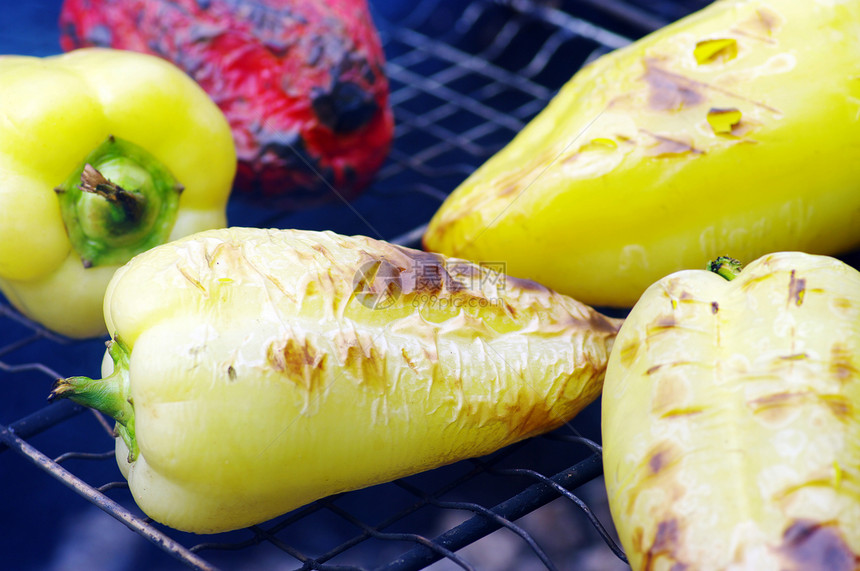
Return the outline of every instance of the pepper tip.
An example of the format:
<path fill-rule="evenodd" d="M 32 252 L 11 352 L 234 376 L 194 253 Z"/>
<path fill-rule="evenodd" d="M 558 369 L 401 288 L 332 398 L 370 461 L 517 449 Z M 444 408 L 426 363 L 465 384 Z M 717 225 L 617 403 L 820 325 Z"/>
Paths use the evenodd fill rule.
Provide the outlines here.
<path fill-rule="evenodd" d="M 743 266 L 739 260 L 728 256 L 720 256 L 709 262 L 706 269 L 711 272 L 718 274 L 725 279 L 730 281 L 738 276 L 742 270 Z"/>
<path fill-rule="evenodd" d="M 69 378 L 57 378 L 53 384 L 47 398 L 48 402 L 53 402 L 71 396 L 74 390 Z"/>

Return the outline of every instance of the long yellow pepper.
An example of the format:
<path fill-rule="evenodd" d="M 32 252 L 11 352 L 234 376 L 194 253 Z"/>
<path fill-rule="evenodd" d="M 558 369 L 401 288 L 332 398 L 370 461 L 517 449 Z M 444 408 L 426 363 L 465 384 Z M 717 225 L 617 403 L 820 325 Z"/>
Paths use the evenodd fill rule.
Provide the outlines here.
<path fill-rule="evenodd" d="M 631 307 L 649 285 L 675 270 L 699 268 L 725 252 L 746 260 L 783 249 L 833 255 L 860 245 L 860 3 L 856 0 L 720 0 L 698 13 L 597 60 L 576 74 L 550 103 L 515 139 L 459 186 L 435 215 L 424 238 L 426 249 L 475 260 L 504 261 L 510 274 L 532 279 L 594 306 Z"/>
<path fill-rule="evenodd" d="M 600 394 L 606 363 L 619 322 L 533 282 L 510 278 L 487 267 L 400 247 L 363 237 L 346 237 L 326 232 L 230 228 L 202 233 L 145 251 L 115 273 L 105 297 L 105 317 L 113 337 L 103 379 L 73 378 L 59 381 L 53 393 L 102 410 L 118 421 L 117 458 L 139 507 L 156 520 L 180 529 L 198 532 L 221 531 L 258 523 L 323 496 L 378 483 L 491 451 L 518 440 L 559 427 Z"/>

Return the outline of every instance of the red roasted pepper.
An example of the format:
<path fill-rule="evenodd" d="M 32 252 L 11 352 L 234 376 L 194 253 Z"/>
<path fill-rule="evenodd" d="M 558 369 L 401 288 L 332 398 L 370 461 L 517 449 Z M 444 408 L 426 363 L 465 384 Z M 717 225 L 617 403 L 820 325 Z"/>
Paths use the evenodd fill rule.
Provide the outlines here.
<path fill-rule="evenodd" d="M 393 119 L 388 100 L 388 82 L 384 72 L 384 54 L 366 0 L 328 0 L 324 2 L 288 0 L 65 0 L 60 17 L 61 45 L 65 51 L 85 46 L 102 46 L 152 53 L 178 64 L 206 90 L 226 115 L 233 131 L 239 162 L 235 188 L 268 197 L 286 196 L 285 205 L 298 208 L 340 197 L 352 199 L 369 183 L 387 156 L 393 134 Z"/>

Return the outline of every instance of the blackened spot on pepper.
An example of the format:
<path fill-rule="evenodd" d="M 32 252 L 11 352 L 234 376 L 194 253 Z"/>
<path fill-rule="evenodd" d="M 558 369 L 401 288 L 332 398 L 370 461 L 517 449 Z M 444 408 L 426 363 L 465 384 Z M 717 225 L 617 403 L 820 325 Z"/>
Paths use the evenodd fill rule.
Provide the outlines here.
<path fill-rule="evenodd" d="M 675 518 L 658 523 L 657 531 L 653 545 L 653 549 L 658 552 L 663 551 L 678 544 L 679 535 L 678 522 Z"/>
<path fill-rule="evenodd" d="M 373 259 L 362 264 L 353 278 L 353 293 L 357 301 L 372 309 L 386 309 L 392 307 L 400 296 L 403 289 L 402 276 L 402 269 L 385 259 Z"/>
<path fill-rule="evenodd" d="M 378 106 L 372 94 L 371 94 L 355 83 L 348 81 L 337 81 L 327 90 L 317 88 L 313 89 L 311 95 L 313 109 L 321 123 L 335 132 L 345 134 L 356 131 L 369 123 L 378 110 Z"/>
<path fill-rule="evenodd" d="M 719 306 L 717 302 L 716 301 L 712 301 L 714 302 L 711 302 L 711 310 L 712 314 L 717 314 L 719 310 Z"/>
<path fill-rule="evenodd" d="M 373 69 L 370 65 L 365 65 L 362 69 L 362 77 L 369 85 L 373 85 L 376 81 L 378 77 L 382 75 L 381 71 Z"/>
<path fill-rule="evenodd" d="M 680 542 L 681 531 L 678 520 L 674 518 L 670 518 L 658 523 L 656 534 L 652 545 L 644 555 L 643 566 L 643 570 L 653 571 L 656 567 L 656 561 L 662 557 L 667 557 L 674 562 Z M 680 571 L 687 568 L 686 564 L 675 561 L 671 569 Z"/>
<path fill-rule="evenodd" d="M 678 326 L 678 322 L 672 314 L 662 315 L 649 324 L 646 332 L 649 337 L 670 331 Z"/>
<path fill-rule="evenodd" d="M 300 154 L 304 147 L 302 138 L 298 132 L 290 131 L 269 130 L 262 126 L 255 130 L 257 138 L 260 142 L 260 156 L 270 152 L 284 159 L 294 159 L 295 156 Z"/>
<path fill-rule="evenodd" d="M 223 25 L 208 23 L 196 23 L 189 27 L 188 34 L 189 41 L 193 43 L 209 43 L 215 38 L 225 33 L 226 29 Z"/>
<path fill-rule="evenodd" d="M 328 355 L 316 347 L 308 340 L 301 340 L 290 337 L 281 346 L 273 342 L 267 349 L 267 362 L 275 370 L 283 373 L 297 383 L 303 386 L 311 393 L 322 390 L 324 378 L 323 374 L 327 367 Z"/>
<path fill-rule="evenodd" d="M 793 565 L 787 569 L 799 571 L 847 571 L 856 569 L 860 558 L 850 549 L 836 524 L 817 522 L 809 520 L 799 520 L 788 526 L 783 535 L 783 542 L 779 550 L 786 562 Z"/>
<path fill-rule="evenodd" d="M 408 271 L 413 274 L 414 292 L 425 294 L 437 294 L 443 291 L 454 293 L 463 290 L 466 286 L 457 280 L 449 273 L 446 260 L 438 254 L 400 247 L 395 248 L 410 258 L 411 266 Z"/>
<path fill-rule="evenodd" d="M 82 46 L 82 40 L 78 33 L 77 27 L 71 22 L 65 21 L 61 23 L 61 36 L 68 38 L 73 46 L 78 47 Z"/>
<path fill-rule="evenodd" d="M 669 137 L 641 130 L 655 139 L 655 144 L 647 150 L 648 156 L 658 157 L 669 157 L 688 154 L 701 154 L 704 152 L 692 146 L 692 140 L 685 136 Z"/>
<path fill-rule="evenodd" d="M 285 57 L 293 46 L 293 43 L 285 40 L 281 41 L 270 40 L 265 43 L 265 46 L 274 57 L 281 59 Z"/>
<path fill-rule="evenodd" d="M 598 312 L 594 312 L 589 318 L 589 327 L 591 331 L 602 333 L 617 334 L 622 322 L 621 320 L 611 318 Z"/>
<path fill-rule="evenodd" d="M 649 108 L 660 111 L 675 111 L 700 104 L 706 99 L 703 93 L 703 85 L 696 81 L 679 74 L 673 73 L 661 67 L 659 61 L 652 58 L 645 58 L 643 62 L 646 70 L 642 79 L 647 83 L 650 89 L 649 98 Z"/>
<path fill-rule="evenodd" d="M 219 0 L 226 7 L 229 13 L 237 15 L 238 19 L 249 22 L 253 28 L 254 36 L 260 38 L 265 42 L 269 34 L 283 33 L 284 28 L 288 29 L 297 24 L 308 24 L 308 19 L 284 2 L 266 2 L 258 0 Z"/>
<path fill-rule="evenodd" d="M 256 132 L 256 137 L 259 144 L 259 150 L 255 162 L 262 163 L 268 162 L 266 155 L 271 154 L 283 161 L 283 168 L 290 171 L 307 173 L 309 181 L 324 182 L 333 184 L 334 176 L 331 170 L 322 166 L 317 157 L 308 151 L 303 139 L 299 133 L 294 131 L 288 132 L 268 129 L 261 126 Z"/>
<path fill-rule="evenodd" d="M 415 287 L 416 291 L 432 294 L 441 292 L 444 288 L 445 283 L 450 276 L 441 264 L 421 264 L 416 266 L 415 270 Z"/>
<path fill-rule="evenodd" d="M 324 54 L 323 46 L 319 43 L 312 44 L 308 53 L 307 60 L 308 65 L 312 67 L 316 67 L 320 62 Z"/>
<path fill-rule="evenodd" d="M 802 278 L 797 278 L 795 270 L 792 270 L 790 274 L 789 291 L 789 301 L 794 303 L 795 305 L 800 306 L 803 302 L 804 295 L 806 290 L 806 280 Z"/>
<path fill-rule="evenodd" d="M 108 26 L 101 24 L 92 27 L 87 34 L 87 39 L 92 45 L 108 47 L 112 45 L 112 31 Z"/>
<path fill-rule="evenodd" d="M 656 477 L 672 466 L 676 465 L 680 455 L 676 447 L 667 442 L 661 442 L 656 445 L 648 452 L 647 465 L 651 476 Z"/>
<path fill-rule="evenodd" d="M 658 451 L 650 458 L 649 463 L 649 468 L 653 474 L 658 474 L 667 462 L 666 453 L 665 451 Z"/>

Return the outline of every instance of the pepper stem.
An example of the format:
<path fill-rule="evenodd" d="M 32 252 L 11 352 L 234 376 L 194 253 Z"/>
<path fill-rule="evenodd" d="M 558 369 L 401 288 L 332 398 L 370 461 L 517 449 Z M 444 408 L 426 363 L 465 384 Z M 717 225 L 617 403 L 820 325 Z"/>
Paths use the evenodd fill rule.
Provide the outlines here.
<path fill-rule="evenodd" d="M 739 260 L 726 256 L 719 256 L 719 257 L 708 263 L 707 270 L 715 273 L 727 280 L 730 281 L 736 278 L 742 270 L 742 264 Z"/>
<path fill-rule="evenodd" d="M 177 218 L 179 199 L 183 187 L 158 159 L 141 147 L 129 141 L 110 136 L 95 149 L 73 170 L 62 184 L 56 188 L 62 216 L 70 242 L 85 267 L 124 264 L 135 255 L 167 241 Z"/>
<path fill-rule="evenodd" d="M 117 421 L 116 432 L 123 439 L 129 450 L 128 462 L 132 462 L 137 458 L 139 451 L 137 445 L 135 434 L 134 409 L 129 396 L 129 353 L 127 347 L 117 338 L 108 343 L 108 351 L 114 365 L 112 373 L 100 379 L 92 379 L 88 377 L 80 376 L 58 379 L 54 384 L 47 400 L 52 401 L 67 398 L 77 403 L 102 412 Z"/>
<path fill-rule="evenodd" d="M 81 182 L 79 187 L 82 191 L 96 194 L 104 198 L 110 203 L 122 209 L 125 219 L 132 222 L 138 222 L 141 218 L 147 200 L 143 195 L 127 191 L 117 184 L 109 180 L 88 162 L 84 167 L 81 176 Z"/>

